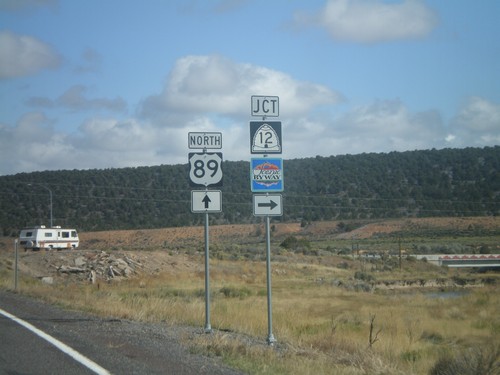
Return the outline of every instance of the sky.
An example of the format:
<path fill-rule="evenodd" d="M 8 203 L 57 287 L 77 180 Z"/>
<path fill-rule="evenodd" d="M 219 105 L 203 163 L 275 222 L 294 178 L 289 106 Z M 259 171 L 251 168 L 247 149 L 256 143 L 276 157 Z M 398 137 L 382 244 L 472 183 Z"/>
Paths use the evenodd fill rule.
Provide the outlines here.
<path fill-rule="evenodd" d="M 250 122 L 263 120 L 251 115 L 251 95 L 279 96 L 279 117 L 271 120 L 282 122 L 282 159 L 365 153 L 500 145 L 500 0 L 491 0 L 153 0 L 0 0 L 0 175 L 49 170 L 99 169 L 188 163 L 188 132 L 221 132 L 223 160 L 250 160 Z"/>

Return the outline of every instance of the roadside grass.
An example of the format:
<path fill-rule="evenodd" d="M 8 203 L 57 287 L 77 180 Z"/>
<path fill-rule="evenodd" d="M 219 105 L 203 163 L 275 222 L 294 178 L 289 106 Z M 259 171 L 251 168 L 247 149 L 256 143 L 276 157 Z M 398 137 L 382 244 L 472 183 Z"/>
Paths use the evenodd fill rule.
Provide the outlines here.
<path fill-rule="evenodd" d="M 211 259 L 211 324 L 214 331 L 211 335 L 198 335 L 184 340 L 192 351 L 222 357 L 229 364 L 253 374 L 427 374 L 437 366 L 455 365 L 454 358 L 473 349 L 477 351 L 477 358 L 481 359 L 492 345 L 500 345 L 500 294 L 496 285 L 471 289 L 452 298 L 433 298 L 414 289 L 405 292 L 385 291 L 376 293 L 350 290 L 337 285 L 334 281 L 353 282 L 355 273 L 364 265 L 355 262 L 347 269 L 326 265 L 331 263 L 324 255 L 322 261 L 307 256 L 284 254 L 281 262 L 273 262 L 272 286 L 273 304 L 273 333 L 277 340 L 276 346 L 270 347 L 265 343 L 268 331 L 265 263 L 260 261 Z M 44 284 L 35 279 L 21 276 L 19 288 L 22 292 L 68 308 L 83 310 L 100 316 L 203 327 L 205 317 L 204 274 L 184 272 L 175 275 L 164 273 L 153 276 L 146 275 L 113 283 L 101 282 L 97 285 L 69 283 Z M 421 266 L 420 277 L 443 277 L 443 269 L 405 262 L 402 272 L 373 270 L 370 264 L 366 264 L 363 272 L 376 279 L 413 277 Z M 11 264 L 0 272 L 0 287 L 10 289 L 12 285 Z"/>

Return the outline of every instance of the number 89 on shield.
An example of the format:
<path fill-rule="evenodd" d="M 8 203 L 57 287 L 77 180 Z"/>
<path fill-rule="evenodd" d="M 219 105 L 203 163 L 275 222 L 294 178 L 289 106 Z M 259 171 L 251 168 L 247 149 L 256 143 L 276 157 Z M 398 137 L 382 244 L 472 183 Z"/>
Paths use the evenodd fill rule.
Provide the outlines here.
<path fill-rule="evenodd" d="M 195 187 L 204 186 L 202 187 L 214 186 L 218 187 L 222 186 L 222 179 L 223 175 L 222 170 L 222 153 L 189 153 L 189 164 L 190 172 L 189 170 L 190 185 Z"/>

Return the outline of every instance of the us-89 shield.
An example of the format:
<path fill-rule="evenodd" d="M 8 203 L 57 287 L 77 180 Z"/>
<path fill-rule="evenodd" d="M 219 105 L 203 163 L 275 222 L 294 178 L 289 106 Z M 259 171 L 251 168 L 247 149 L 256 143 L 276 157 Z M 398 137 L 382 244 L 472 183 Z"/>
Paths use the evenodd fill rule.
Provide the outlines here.
<path fill-rule="evenodd" d="M 206 187 L 210 186 L 214 186 L 218 187 L 222 186 L 223 175 L 222 170 L 222 153 L 189 153 L 189 162 L 190 170 L 189 174 L 190 180 L 190 185 L 198 187 L 202 186 Z"/>

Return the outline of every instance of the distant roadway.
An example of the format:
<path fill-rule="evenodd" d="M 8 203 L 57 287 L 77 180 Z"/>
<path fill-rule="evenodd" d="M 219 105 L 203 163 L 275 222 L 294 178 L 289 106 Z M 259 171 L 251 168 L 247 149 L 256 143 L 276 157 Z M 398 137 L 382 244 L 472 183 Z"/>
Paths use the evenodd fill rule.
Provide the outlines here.
<path fill-rule="evenodd" d="M 180 344 L 179 340 L 184 336 L 203 334 L 202 329 L 171 327 L 166 324 L 150 324 L 117 319 L 104 319 L 73 311 L 67 311 L 31 298 L 14 293 L 0 290 L 0 374 L 7 374 L 170 374 L 189 375 L 208 374 L 235 375 L 241 373 L 225 366 L 217 359 L 192 354 Z M 30 331 L 33 326 L 38 333 Z"/>

